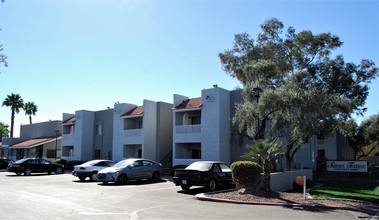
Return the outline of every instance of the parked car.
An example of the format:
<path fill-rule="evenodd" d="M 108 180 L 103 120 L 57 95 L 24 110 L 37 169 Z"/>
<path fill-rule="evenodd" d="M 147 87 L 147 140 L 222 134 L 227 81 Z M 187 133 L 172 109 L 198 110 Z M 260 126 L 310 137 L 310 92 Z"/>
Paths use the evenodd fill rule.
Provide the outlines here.
<path fill-rule="evenodd" d="M 53 171 L 57 174 L 62 174 L 64 171 L 64 166 L 60 164 L 53 163 L 50 161 L 44 159 L 34 158 L 25 158 L 12 163 L 7 167 L 7 171 L 16 173 L 17 175 L 21 175 L 22 173 L 27 176 L 27 175 L 31 175 L 33 173 L 42 173 L 46 172 L 50 175 Z"/>
<path fill-rule="evenodd" d="M 82 181 L 84 181 L 88 176 L 91 181 L 95 181 L 97 180 L 97 176 L 96 178 L 98 171 L 99 171 L 105 168 L 113 166 L 116 163 L 110 160 L 92 160 L 79 165 L 75 165 L 73 170 L 71 174 L 77 177 Z"/>
<path fill-rule="evenodd" d="M 183 169 L 176 169 L 173 179 L 174 183 L 178 186 L 180 185 L 183 190 L 189 190 L 190 187 L 195 186 L 206 186 L 212 191 L 216 190 L 218 186 L 223 185 L 234 185 L 232 178 L 231 170 L 229 166 L 222 162 L 216 161 L 199 161 L 191 164 L 187 167 Z"/>
<path fill-rule="evenodd" d="M 102 182 L 106 184 L 109 182 L 114 182 L 120 184 L 126 184 L 128 180 L 133 180 L 150 179 L 154 181 L 158 181 L 160 179 L 162 171 L 162 165 L 154 161 L 146 159 L 126 159 L 117 163 L 113 166 L 108 168 L 103 169 L 97 173 L 97 181 Z"/>
<path fill-rule="evenodd" d="M 5 158 L 0 158 L 0 169 L 6 169 L 9 163 L 12 163 L 13 161 L 9 159 Z"/>

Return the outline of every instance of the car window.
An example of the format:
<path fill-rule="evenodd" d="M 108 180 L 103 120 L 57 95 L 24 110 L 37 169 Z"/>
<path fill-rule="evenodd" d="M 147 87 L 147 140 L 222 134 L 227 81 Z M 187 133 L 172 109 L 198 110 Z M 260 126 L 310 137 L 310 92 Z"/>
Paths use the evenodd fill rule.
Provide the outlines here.
<path fill-rule="evenodd" d="M 195 162 L 191 164 L 187 167 L 184 169 L 198 170 L 205 171 L 210 170 L 213 164 L 213 163 L 197 162 Z"/>
<path fill-rule="evenodd" d="M 107 164 L 103 161 L 97 163 L 93 166 L 107 166 Z"/>
<path fill-rule="evenodd" d="M 230 167 L 225 164 L 219 164 L 221 168 L 222 172 L 231 172 L 231 171 Z"/>
<path fill-rule="evenodd" d="M 215 164 L 213 168 L 213 172 L 221 172 L 221 168 L 220 168 L 219 164 Z"/>
<path fill-rule="evenodd" d="M 142 166 L 141 161 L 135 161 L 132 163 L 132 167 Z"/>
<path fill-rule="evenodd" d="M 115 162 L 111 161 L 107 161 L 106 164 L 107 162 L 107 166 L 111 166 L 115 165 Z"/>
<path fill-rule="evenodd" d="M 152 162 L 148 161 L 142 161 L 142 165 L 145 166 L 151 166 L 154 164 Z"/>
<path fill-rule="evenodd" d="M 49 161 L 42 159 L 40 159 L 38 163 L 45 164 L 49 164 Z"/>
<path fill-rule="evenodd" d="M 35 164 L 35 160 L 33 159 L 29 160 L 26 162 L 29 164 Z"/>

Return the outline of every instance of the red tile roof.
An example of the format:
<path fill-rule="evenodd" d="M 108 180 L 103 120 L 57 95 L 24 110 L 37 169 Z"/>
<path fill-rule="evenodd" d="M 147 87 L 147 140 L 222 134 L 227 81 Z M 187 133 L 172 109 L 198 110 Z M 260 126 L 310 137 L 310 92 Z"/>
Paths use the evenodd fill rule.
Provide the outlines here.
<path fill-rule="evenodd" d="M 32 139 L 15 144 L 9 147 L 33 147 L 44 144 L 49 143 L 55 141 L 55 137 L 46 137 L 44 138 L 38 138 Z M 60 136 L 57 138 L 59 139 L 62 137 Z"/>
<path fill-rule="evenodd" d="M 143 106 L 139 106 L 135 108 L 122 115 L 121 116 L 121 117 L 126 116 L 138 115 L 142 115 L 144 113 L 144 109 Z"/>
<path fill-rule="evenodd" d="M 62 122 L 62 124 L 71 124 L 75 123 L 76 119 L 76 116 L 74 116 L 70 118 L 65 121 Z"/>
<path fill-rule="evenodd" d="M 175 109 L 183 109 L 194 108 L 198 108 L 202 107 L 202 101 L 200 96 L 199 98 L 195 98 L 189 99 L 185 101 L 182 102 L 182 103 L 175 107 Z"/>

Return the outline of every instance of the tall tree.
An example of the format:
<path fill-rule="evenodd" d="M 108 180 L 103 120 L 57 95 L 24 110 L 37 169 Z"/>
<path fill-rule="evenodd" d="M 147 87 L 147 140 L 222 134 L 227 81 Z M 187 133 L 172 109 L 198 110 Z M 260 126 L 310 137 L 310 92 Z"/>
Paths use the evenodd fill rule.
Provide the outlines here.
<path fill-rule="evenodd" d="M 0 122 L 0 132 L 1 138 L 0 140 L 1 142 L 2 138 L 10 136 L 9 135 L 9 131 L 8 129 L 9 125 L 4 124 L 6 123 Z"/>
<path fill-rule="evenodd" d="M 243 157 L 251 159 L 252 158 L 260 158 L 262 161 L 263 167 L 262 165 L 263 173 L 263 185 L 262 189 L 265 191 L 271 191 L 270 177 L 271 169 L 270 161 L 278 156 L 284 152 L 284 150 L 281 143 L 279 139 L 270 140 L 266 140 L 258 139 L 260 140 L 256 140 L 253 144 L 247 146 L 248 151 L 247 152 L 247 153 L 243 155 Z"/>
<path fill-rule="evenodd" d="M 37 106 L 33 103 L 35 102 L 26 102 L 23 107 L 24 110 L 26 115 L 29 115 L 29 121 L 31 125 L 32 123 L 32 115 L 35 115 L 37 111 Z"/>
<path fill-rule="evenodd" d="M 341 55 L 331 58 L 332 52 L 342 46 L 339 37 L 328 33 L 314 34 L 308 30 L 297 33 L 293 27 L 289 27 L 283 35 L 284 24 L 276 18 L 270 18 L 261 25 L 261 31 L 255 40 L 245 33 L 235 35 L 234 47 L 219 54 L 224 71 L 231 76 L 237 78 L 243 85 L 244 102 L 236 105 L 236 114 L 233 119 L 234 124 L 238 124 L 240 132 L 246 134 L 253 139 L 281 137 L 286 140 L 286 149 L 287 169 L 290 169 L 293 156 L 312 136 L 322 134 L 326 136 L 338 131 L 345 132 L 345 123 L 354 113 L 362 115 L 365 111 L 364 104 L 368 94 L 368 84 L 377 76 L 378 70 L 372 61 L 364 59 L 359 64 L 347 63 Z"/>
<path fill-rule="evenodd" d="M 24 103 L 23 100 L 19 94 L 10 93 L 12 94 L 7 96 L 4 100 L 2 106 L 6 106 L 11 108 L 11 126 L 10 137 L 13 137 L 14 125 L 15 114 L 20 112 L 19 111 L 24 107 Z"/>
<path fill-rule="evenodd" d="M 369 155 L 373 152 L 378 151 L 379 153 L 379 114 L 371 116 L 367 119 L 363 121 L 359 127 L 354 121 L 350 123 L 350 132 L 348 136 L 348 141 L 350 145 L 355 147 L 355 156 L 357 160 L 361 158 Z"/>

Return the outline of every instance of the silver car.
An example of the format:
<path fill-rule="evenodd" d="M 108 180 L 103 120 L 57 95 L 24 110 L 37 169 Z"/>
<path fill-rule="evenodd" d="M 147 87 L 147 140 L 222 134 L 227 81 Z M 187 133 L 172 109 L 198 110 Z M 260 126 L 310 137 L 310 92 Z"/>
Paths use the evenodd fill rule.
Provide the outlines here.
<path fill-rule="evenodd" d="M 96 181 L 97 173 L 102 169 L 113 166 L 116 163 L 110 160 L 91 160 L 80 165 L 76 165 L 75 164 L 74 169 L 71 174 L 77 177 L 82 181 L 84 181 L 88 176 L 90 180 L 91 181 Z"/>
<path fill-rule="evenodd" d="M 160 179 L 162 172 L 162 165 L 154 161 L 146 159 L 126 159 L 117 163 L 111 167 L 103 169 L 97 173 L 97 181 L 102 182 L 106 184 L 109 182 L 114 182 L 120 184 L 126 184 L 128 180 L 133 180 L 150 179 L 153 181 L 157 181 Z"/>

